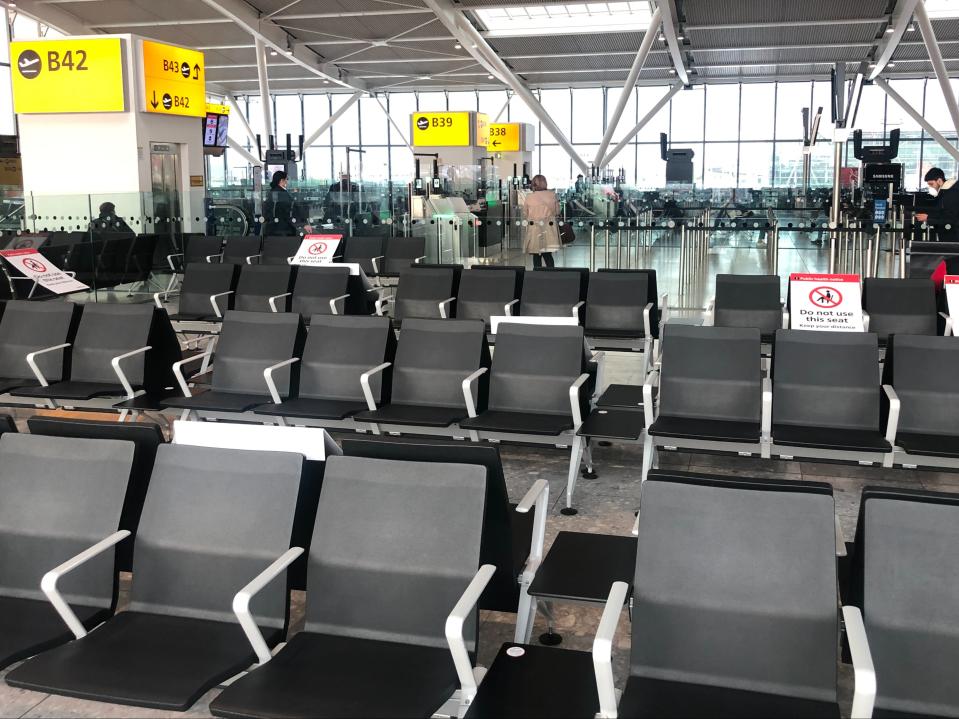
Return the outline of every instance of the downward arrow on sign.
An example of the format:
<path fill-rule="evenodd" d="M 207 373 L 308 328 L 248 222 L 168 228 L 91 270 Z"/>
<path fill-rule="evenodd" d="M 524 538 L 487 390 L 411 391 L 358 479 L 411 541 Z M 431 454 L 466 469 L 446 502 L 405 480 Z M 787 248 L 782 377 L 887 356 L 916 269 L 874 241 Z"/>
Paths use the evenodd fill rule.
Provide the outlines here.
<path fill-rule="evenodd" d="M 155 109 L 157 108 L 159 103 L 157 102 L 156 95 L 156 91 L 154 91 L 151 103 L 151 106 Z"/>

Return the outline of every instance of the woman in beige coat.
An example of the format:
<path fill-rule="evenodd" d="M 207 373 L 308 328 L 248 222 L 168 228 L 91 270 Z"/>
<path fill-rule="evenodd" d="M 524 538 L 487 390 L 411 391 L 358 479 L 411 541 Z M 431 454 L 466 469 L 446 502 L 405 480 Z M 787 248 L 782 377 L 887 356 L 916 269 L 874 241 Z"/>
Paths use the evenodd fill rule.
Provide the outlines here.
<path fill-rule="evenodd" d="M 532 192 L 527 196 L 523 208 L 523 215 L 526 222 L 524 226 L 524 252 L 531 254 L 534 268 L 542 267 L 544 263 L 546 267 L 554 267 L 554 259 L 552 253 L 561 249 L 561 244 L 558 225 L 559 205 L 555 192 L 547 189 L 547 179 L 542 175 L 536 175 L 532 180 Z"/>

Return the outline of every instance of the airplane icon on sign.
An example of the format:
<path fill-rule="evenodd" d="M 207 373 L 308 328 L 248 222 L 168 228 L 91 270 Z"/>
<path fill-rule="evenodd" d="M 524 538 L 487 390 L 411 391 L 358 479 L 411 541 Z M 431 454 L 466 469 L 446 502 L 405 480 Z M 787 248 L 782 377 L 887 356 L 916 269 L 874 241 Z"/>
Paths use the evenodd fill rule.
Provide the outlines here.
<path fill-rule="evenodd" d="M 30 67 L 40 62 L 40 58 L 36 57 L 32 59 L 21 59 L 19 63 L 19 67 L 23 69 Z"/>

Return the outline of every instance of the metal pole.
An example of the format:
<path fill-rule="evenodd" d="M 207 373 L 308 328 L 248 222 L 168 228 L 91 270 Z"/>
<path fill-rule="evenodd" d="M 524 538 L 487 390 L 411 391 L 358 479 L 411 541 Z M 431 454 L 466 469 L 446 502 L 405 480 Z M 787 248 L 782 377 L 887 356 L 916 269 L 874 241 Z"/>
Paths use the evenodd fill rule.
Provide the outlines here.
<path fill-rule="evenodd" d="M 257 63 L 258 80 L 263 114 L 264 126 L 264 131 L 268 139 L 274 136 L 272 117 L 270 94 L 269 90 L 265 43 L 258 37 L 254 37 Z"/>
<path fill-rule="evenodd" d="M 361 92 L 356 92 L 319 127 L 304 140 L 304 148 L 308 148 L 323 134 L 359 100 L 363 93 Z M 401 132 L 401 138 L 405 140 Z"/>
<path fill-rule="evenodd" d="M 510 91 L 507 90 L 507 99 L 502 107 L 493 120 L 494 123 L 498 122 L 509 106 L 511 102 L 513 95 Z"/>
<path fill-rule="evenodd" d="M 959 150 L 953 145 L 939 132 L 918 112 L 882 78 L 875 78 L 874 83 L 884 90 L 889 97 L 895 102 L 941 146 L 955 159 L 959 162 Z"/>
<path fill-rule="evenodd" d="M 595 271 L 596 267 L 596 262 L 595 260 L 596 256 L 595 233 L 595 224 L 591 220 L 590 225 L 590 271 Z"/>
<path fill-rule="evenodd" d="M 949 79 L 949 75 L 943 60 L 935 33 L 927 13 L 924 2 L 917 2 L 915 9 L 914 16 L 920 29 L 929 57 L 942 91 L 948 109 L 957 132 L 959 134 L 959 107 Z"/>
<path fill-rule="evenodd" d="M 617 128 L 632 91 L 648 56 L 660 25 L 662 16 L 660 9 L 656 8 L 651 18 L 650 23 L 624 84 L 621 95 L 613 112 L 608 121 L 606 130 L 594 160 L 594 164 L 599 167 L 603 166 L 602 160 Z"/>
<path fill-rule="evenodd" d="M 602 162 L 603 167 L 607 166 L 619 152 L 627 146 L 631 141 L 642 129 L 683 87 L 682 83 L 676 82 L 666 93 L 649 111 L 625 137 L 617 144 L 615 148 L 607 153 Z"/>
<path fill-rule="evenodd" d="M 252 145 L 256 145 L 256 137 L 251 128 L 245 116 L 240 109 L 236 100 L 232 93 L 225 95 L 225 98 L 238 119 L 240 124 Z"/>

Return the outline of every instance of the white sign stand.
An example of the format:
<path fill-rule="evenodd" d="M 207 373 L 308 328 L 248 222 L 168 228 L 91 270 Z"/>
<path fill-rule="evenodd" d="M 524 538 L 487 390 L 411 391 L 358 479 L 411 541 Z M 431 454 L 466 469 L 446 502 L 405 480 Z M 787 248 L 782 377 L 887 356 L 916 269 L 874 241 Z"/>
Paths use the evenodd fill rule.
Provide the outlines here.
<path fill-rule="evenodd" d="M 67 294 L 75 292 L 89 290 L 88 286 L 58 268 L 35 249 L 27 248 L 23 249 L 0 251 L 0 255 L 11 265 L 41 286 L 56 294 Z"/>
<path fill-rule="evenodd" d="M 332 263 L 336 251 L 342 238 L 342 235 L 325 235 L 311 234 L 305 236 L 291 264 L 302 266 L 320 266 Z"/>
<path fill-rule="evenodd" d="M 959 318 L 959 275 L 946 275 L 944 278 L 944 288 L 946 293 L 947 313 L 953 320 L 953 324 L 950 325 L 946 334 L 955 334 L 957 329 L 954 324 L 955 318 Z"/>
<path fill-rule="evenodd" d="M 862 309 L 860 275 L 822 274 L 807 274 L 797 273 L 790 276 L 790 325 L 791 329 L 855 332 L 864 332 Z"/>

